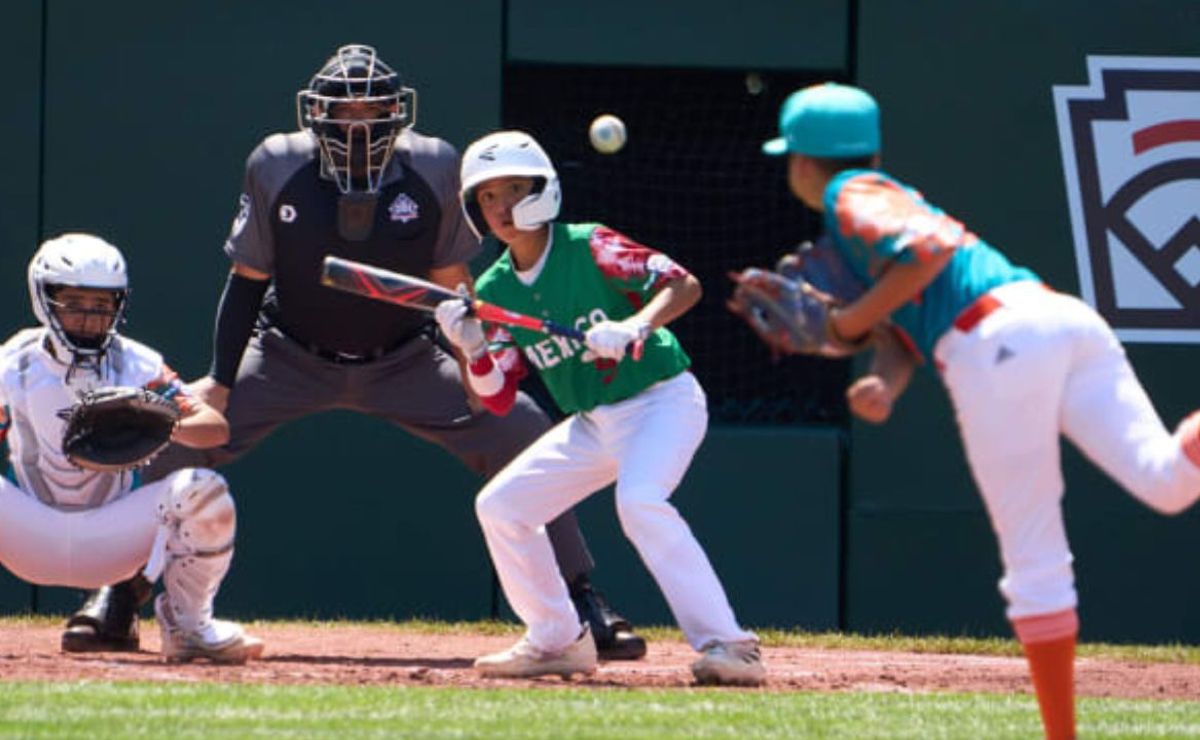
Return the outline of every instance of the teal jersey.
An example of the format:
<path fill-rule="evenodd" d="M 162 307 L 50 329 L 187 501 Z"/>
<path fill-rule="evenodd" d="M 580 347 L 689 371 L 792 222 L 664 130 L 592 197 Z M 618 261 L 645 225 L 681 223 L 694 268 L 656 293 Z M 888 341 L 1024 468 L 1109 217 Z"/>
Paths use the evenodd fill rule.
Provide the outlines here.
<path fill-rule="evenodd" d="M 892 317 L 927 358 L 931 358 L 933 346 L 963 309 L 992 288 L 1011 282 L 1040 279 L 1029 269 L 1013 265 L 1006 257 L 935 206 L 927 202 L 919 192 L 876 170 L 850 170 L 837 174 L 824 191 L 825 226 L 837 250 L 846 259 L 855 275 L 870 287 L 879 278 L 888 263 L 921 260 L 949 250 L 955 254 L 939 275 L 922 293 L 895 311 Z"/>
<path fill-rule="evenodd" d="M 475 284 L 478 297 L 508 309 L 586 331 L 590 326 L 605 320 L 619 321 L 637 312 L 665 283 L 688 273 L 662 253 L 641 245 L 600 224 L 553 224 L 543 268 L 531 286 L 523 284 L 506 250 Z M 516 327 L 487 327 L 492 349 L 497 354 L 513 348 L 519 350 L 525 361 L 539 372 L 548 390 L 563 413 L 573 413 L 628 399 L 655 383 L 673 377 L 689 367 L 690 360 L 673 334 L 665 328 L 659 328 L 646 340 L 640 360 L 628 355 L 617 364 L 610 360 L 582 361 L 586 347 L 579 341 Z"/>

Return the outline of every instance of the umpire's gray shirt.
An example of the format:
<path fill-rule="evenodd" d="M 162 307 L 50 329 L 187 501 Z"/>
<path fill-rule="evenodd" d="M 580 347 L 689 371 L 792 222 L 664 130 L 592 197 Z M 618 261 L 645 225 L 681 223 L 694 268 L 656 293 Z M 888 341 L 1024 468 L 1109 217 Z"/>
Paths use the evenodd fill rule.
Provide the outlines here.
<path fill-rule="evenodd" d="M 427 316 L 323 286 L 319 281 L 322 259 L 330 254 L 424 277 L 431 269 L 470 261 L 479 251 L 479 242 L 466 223 L 459 204 L 459 155 L 447 142 L 407 130 L 399 136 L 380 190 L 373 232 L 367 240 L 350 242 L 338 236 L 338 203 L 340 194 L 334 182 L 321 174 L 319 149 L 314 137 L 305 131 L 269 136 L 249 155 L 239 209 L 224 249 L 232 261 L 272 275 L 272 283 L 263 303 L 262 318 L 303 344 L 334 352 L 367 355 L 396 346 L 427 321 Z"/>

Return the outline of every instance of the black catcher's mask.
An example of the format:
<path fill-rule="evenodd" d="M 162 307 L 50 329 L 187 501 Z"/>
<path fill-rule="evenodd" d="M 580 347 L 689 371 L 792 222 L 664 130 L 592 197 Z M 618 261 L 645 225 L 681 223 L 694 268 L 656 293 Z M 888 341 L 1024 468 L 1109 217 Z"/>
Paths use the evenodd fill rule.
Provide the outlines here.
<path fill-rule="evenodd" d="M 378 57 L 373 47 L 352 44 L 341 47 L 310 80 L 308 87 L 297 94 L 298 126 L 311 132 L 320 144 L 322 170 L 333 179 L 343 196 L 339 220 L 343 238 L 359 241 L 368 237 L 374 218 L 374 201 L 392 154 L 396 136 L 415 122 L 416 92 L 402 85 L 398 74 Z"/>

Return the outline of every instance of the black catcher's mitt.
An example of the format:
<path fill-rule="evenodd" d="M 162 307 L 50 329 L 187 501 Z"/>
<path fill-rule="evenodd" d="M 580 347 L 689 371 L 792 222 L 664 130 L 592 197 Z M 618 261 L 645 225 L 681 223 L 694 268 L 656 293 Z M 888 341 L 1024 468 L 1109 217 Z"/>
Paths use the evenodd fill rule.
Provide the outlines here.
<path fill-rule="evenodd" d="M 168 444 L 172 433 L 180 418 L 181 412 L 175 402 L 145 388 L 115 386 L 86 392 L 64 415 L 67 421 L 63 439 L 63 451 L 70 461 L 82 468 L 105 472 L 117 472 L 137 467 L 148 462 Z"/>

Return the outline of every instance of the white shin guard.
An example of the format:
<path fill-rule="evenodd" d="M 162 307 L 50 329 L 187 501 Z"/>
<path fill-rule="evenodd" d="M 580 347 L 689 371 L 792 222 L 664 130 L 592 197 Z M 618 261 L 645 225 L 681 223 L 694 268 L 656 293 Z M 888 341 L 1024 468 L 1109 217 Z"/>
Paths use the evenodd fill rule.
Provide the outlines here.
<path fill-rule="evenodd" d="M 151 580 L 162 572 L 173 619 L 182 630 L 195 631 L 204 629 L 212 619 L 213 599 L 231 563 L 236 527 L 236 510 L 225 479 L 209 469 L 184 469 L 173 474 L 158 507 L 160 526 L 146 574 Z"/>

